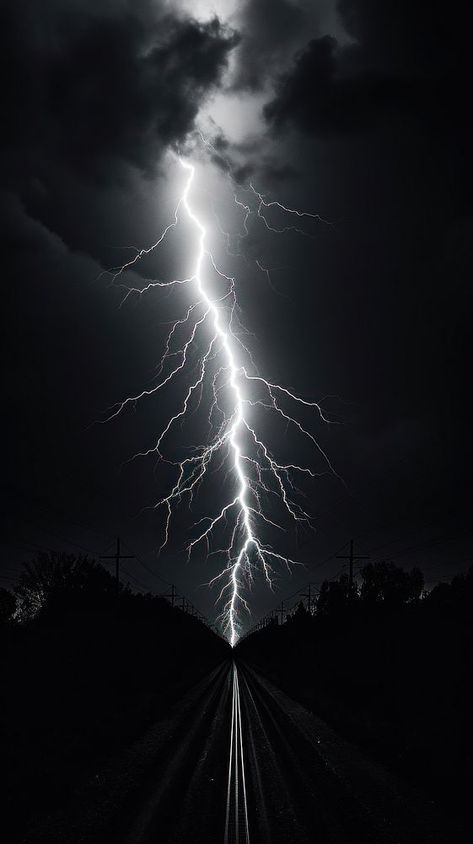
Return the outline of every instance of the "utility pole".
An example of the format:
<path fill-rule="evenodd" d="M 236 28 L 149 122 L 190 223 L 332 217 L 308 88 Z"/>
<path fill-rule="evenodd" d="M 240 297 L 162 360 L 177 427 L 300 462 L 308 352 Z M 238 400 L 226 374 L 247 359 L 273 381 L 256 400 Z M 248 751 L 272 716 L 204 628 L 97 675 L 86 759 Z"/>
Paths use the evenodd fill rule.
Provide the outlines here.
<path fill-rule="evenodd" d="M 281 600 L 280 609 L 277 610 L 277 613 L 280 614 L 280 624 L 282 625 L 284 622 L 284 602 L 282 601 Z"/>
<path fill-rule="evenodd" d="M 167 598 L 165 599 L 170 599 L 172 608 L 174 608 L 175 604 L 176 593 L 175 586 L 174 584 L 171 584 L 171 590 L 170 594 L 165 594 L 161 597 Z"/>
<path fill-rule="evenodd" d="M 351 595 L 353 584 L 353 567 L 354 561 L 369 559 L 369 557 L 365 555 L 354 555 L 354 541 L 352 538 L 350 541 L 350 551 L 349 555 L 337 555 L 336 558 L 350 561 L 349 562 L 349 595 Z"/>
<path fill-rule="evenodd" d="M 308 612 L 311 616 L 312 612 L 311 613 L 312 608 L 312 600 L 313 600 L 311 592 L 311 583 L 309 583 L 307 588 L 307 592 L 305 593 L 301 593 L 301 597 L 306 597 L 308 602 L 307 605 Z"/>
<path fill-rule="evenodd" d="M 120 552 L 120 537 L 117 537 L 116 549 L 116 553 L 112 555 L 102 556 L 101 555 L 100 559 L 115 559 L 115 575 L 117 591 L 118 591 L 120 582 L 120 561 L 123 559 L 135 559 L 135 555 L 122 555 Z"/>

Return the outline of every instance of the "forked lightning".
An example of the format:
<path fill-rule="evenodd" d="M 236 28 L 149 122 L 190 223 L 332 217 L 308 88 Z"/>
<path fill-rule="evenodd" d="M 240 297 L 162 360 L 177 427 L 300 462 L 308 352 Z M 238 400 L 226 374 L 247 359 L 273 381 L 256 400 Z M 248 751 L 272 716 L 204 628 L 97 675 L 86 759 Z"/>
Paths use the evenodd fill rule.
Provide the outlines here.
<path fill-rule="evenodd" d="M 315 478 L 318 472 L 293 462 L 279 462 L 270 450 L 254 419 L 268 411 L 281 418 L 316 449 L 324 464 L 324 470 L 336 474 L 326 454 L 311 431 L 287 410 L 288 406 L 310 408 L 322 421 L 329 422 L 317 402 L 306 400 L 257 374 L 250 352 L 242 340 L 237 311 L 236 280 L 219 268 L 207 245 L 207 231 L 191 200 L 196 176 L 195 166 L 184 158 L 178 158 L 186 180 L 173 218 L 152 246 L 137 251 L 132 260 L 111 271 L 115 282 L 119 279 L 126 289 L 125 299 L 133 293 L 142 294 L 153 289 L 186 285 L 189 293 L 187 312 L 171 326 L 157 374 L 157 383 L 113 407 L 107 421 L 117 416 L 125 407 L 154 394 L 179 376 L 190 375 L 195 365 L 190 359 L 191 350 L 200 349 L 197 373 L 183 392 L 182 402 L 158 436 L 153 447 L 134 457 L 154 454 L 176 468 L 176 479 L 170 491 L 154 505 L 155 509 L 164 508 L 165 516 L 163 547 L 169 542 L 173 508 L 187 496 L 190 502 L 210 468 L 218 467 L 226 480 L 227 468 L 231 469 L 233 490 L 217 512 L 206 517 L 195 525 L 195 532 L 186 549 L 189 555 L 203 542 L 207 542 L 208 553 L 223 555 L 223 568 L 209 583 L 219 586 L 220 621 L 224 633 L 233 647 L 241 633 L 241 612 L 250 610 L 245 595 L 257 572 L 261 571 L 268 585 L 272 586 L 275 563 L 289 566 L 295 562 L 259 538 L 264 525 L 280 528 L 262 507 L 270 495 L 277 495 L 291 520 L 310 523 L 310 517 L 296 500 L 295 476 L 299 473 Z M 140 287 L 127 287 L 122 277 L 144 257 L 155 251 L 185 217 L 192 228 L 195 256 L 191 275 L 187 278 L 168 281 L 151 280 Z M 206 386 L 210 394 L 208 442 L 194 449 L 189 456 L 178 462 L 169 459 L 163 452 L 163 442 L 173 426 L 187 416 L 192 402 L 200 404 Z M 299 230 L 291 225 L 278 230 L 265 218 L 265 211 L 273 206 L 288 214 L 320 220 L 318 215 L 295 211 L 275 202 L 269 202 L 251 185 L 247 188 L 256 199 L 255 210 L 235 197 L 235 207 L 243 212 L 243 237 L 247 236 L 250 214 L 255 213 L 269 231 Z M 222 549 L 211 551 L 210 541 L 215 534 L 228 536 Z M 210 281 L 213 274 L 222 289 L 217 296 L 212 295 Z M 186 338 L 179 346 L 177 339 L 183 332 Z"/>

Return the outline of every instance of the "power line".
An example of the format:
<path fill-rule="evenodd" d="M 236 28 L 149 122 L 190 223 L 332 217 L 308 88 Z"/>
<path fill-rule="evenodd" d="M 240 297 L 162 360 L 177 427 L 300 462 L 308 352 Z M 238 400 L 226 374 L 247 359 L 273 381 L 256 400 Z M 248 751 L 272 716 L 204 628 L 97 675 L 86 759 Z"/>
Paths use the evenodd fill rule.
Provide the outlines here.
<path fill-rule="evenodd" d="M 172 584 L 148 566 L 146 562 L 144 562 L 141 556 L 135 553 L 135 557 L 140 565 L 150 574 L 162 583 L 167 586 L 171 586 Z M 129 550 L 131 550 L 127 544 L 127 543 L 123 542 L 123 546 Z"/>

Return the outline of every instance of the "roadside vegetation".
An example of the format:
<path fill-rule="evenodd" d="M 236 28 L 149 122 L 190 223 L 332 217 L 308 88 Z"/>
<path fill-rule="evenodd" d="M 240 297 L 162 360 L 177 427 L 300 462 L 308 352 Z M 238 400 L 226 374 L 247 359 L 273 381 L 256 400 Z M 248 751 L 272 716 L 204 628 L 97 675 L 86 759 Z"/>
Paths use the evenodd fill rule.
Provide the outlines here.
<path fill-rule="evenodd" d="M 0 644 L 2 655 L 0 704 L 2 757 L 1 766 L 8 785 L 2 828 L 17 831 L 8 841 L 21 840 L 21 829 L 34 819 L 64 805 L 81 782 L 96 774 L 105 762 L 140 735 L 159 717 L 171 711 L 173 705 L 188 689 L 228 655 L 228 645 L 200 621 L 172 606 L 161 596 L 133 594 L 126 586 L 117 586 L 114 578 L 99 564 L 90 559 L 62 554 L 42 554 L 24 567 L 14 592 L 0 588 Z"/>
<path fill-rule="evenodd" d="M 422 573 L 417 569 L 408 572 L 390 563 L 380 563 L 362 568 L 360 582 L 351 587 L 346 577 L 322 585 L 318 599 L 310 610 L 301 603 L 294 614 L 281 625 L 275 621 L 244 639 L 237 649 L 237 654 L 264 674 L 277 685 L 325 720 L 341 734 L 387 765 L 438 803 L 450 817 L 462 818 L 469 810 L 469 794 L 473 773 L 473 568 L 449 582 L 439 584 L 428 594 L 424 594 Z"/>

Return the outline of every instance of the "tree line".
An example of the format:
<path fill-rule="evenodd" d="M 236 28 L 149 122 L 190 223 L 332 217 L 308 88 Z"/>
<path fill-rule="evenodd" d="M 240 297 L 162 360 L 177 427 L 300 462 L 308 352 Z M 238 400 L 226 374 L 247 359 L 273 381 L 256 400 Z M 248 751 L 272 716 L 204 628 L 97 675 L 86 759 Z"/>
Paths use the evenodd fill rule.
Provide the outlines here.
<path fill-rule="evenodd" d="M 445 812 L 452 829 L 452 842 L 470 841 L 469 790 L 473 775 L 473 567 L 426 592 L 422 573 L 418 568 L 407 571 L 389 562 L 371 563 L 361 568 L 358 582 L 351 584 L 347 576 L 322 583 L 319 596 L 309 607 L 301 601 L 294 612 L 280 625 L 276 619 L 247 637 L 237 647 L 237 655 L 344 735 L 423 792 Z"/>

